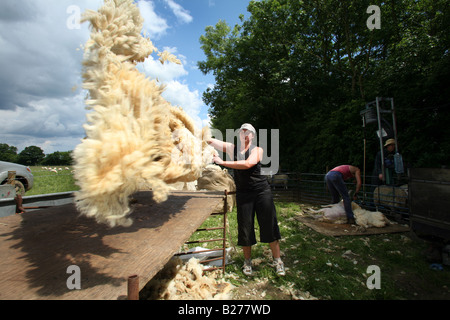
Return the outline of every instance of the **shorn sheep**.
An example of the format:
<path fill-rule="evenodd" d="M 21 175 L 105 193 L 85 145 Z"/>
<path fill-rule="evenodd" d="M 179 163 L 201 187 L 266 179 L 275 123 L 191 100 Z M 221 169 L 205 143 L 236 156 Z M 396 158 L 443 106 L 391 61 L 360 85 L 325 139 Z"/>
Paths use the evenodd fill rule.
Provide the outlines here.
<path fill-rule="evenodd" d="M 377 211 L 373 212 L 364 209 L 354 202 L 352 202 L 352 208 L 355 218 L 356 224 L 362 227 L 366 228 L 375 227 L 379 228 L 384 227 L 390 224 L 390 222 L 382 213 Z M 316 218 L 335 223 L 342 223 L 347 219 L 342 199 L 341 201 L 335 204 L 331 205 L 323 206 L 323 208 L 318 210 L 314 210 L 310 209 L 309 212 L 314 213 Z"/>
<path fill-rule="evenodd" d="M 277 174 L 269 177 L 269 182 L 271 185 L 272 189 L 273 189 L 279 188 L 288 189 L 288 186 L 289 176 L 285 174 Z"/>
<path fill-rule="evenodd" d="M 130 217 L 129 196 L 143 187 L 153 190 L 153 199 L 157 202 L 162 202 L 167 199 L 171 183 L 196 181 L 206 164 L 211 163 L 214 150 L 206 142 L 210 135 L 208 127 L 198 131 L 192 121 L 182 109 L 171 105 L 161 95 L 164 88 L 138 71 L 136 66 L 157 50 L 149 39 L 141 35 L 143 20 L 137 7 L 132 0 L 105 0 L 104 5 L 97 11 L 88 10 L 84 13 L 82 21 L 91 23 L 91 36 L 85 47 L 83 66 L 83 86 L 89 93 L 86 100 L 87 122 L 84 126 L 87 135 L 74 150 L 75 168 L 75 178 L 80 189 L 76 194 L 75 203 L 80 213 L 112 226 L 129 226 L 133 223 Z M 181 63 L 173 55 L 167 52 L 158 53 L 161 62 Z"/>

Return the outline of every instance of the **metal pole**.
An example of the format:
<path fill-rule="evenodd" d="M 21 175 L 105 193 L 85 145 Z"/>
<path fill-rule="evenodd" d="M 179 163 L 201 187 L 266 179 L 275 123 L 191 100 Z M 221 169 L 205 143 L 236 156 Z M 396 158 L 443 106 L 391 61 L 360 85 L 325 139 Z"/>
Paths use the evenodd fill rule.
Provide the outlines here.
<path fill-rule="evenodd" d="M 16 178 L 16 171 L 8 171 L 7 182 L 9 184 L 14 185 L 14 182 Z"/>
<path fill-rule="evenodd" d="M 364 115 L 363 116 L 363 126 L 364 144 L 364 155 L 363 160 L 364 158 L 363 165 L 363 203 L 365 203 L 365 186 L 366 168 L 366 133 L 365 131 L 366 123 Z"/>
<path fill-rule="evenodd" d="M 382 135 L 382 131 L 381 120 L 379 104 L 379 97 L 376 97 L 377 116 L 378 120 L 379 136 L 380 145 L 381 157 L 382 173 L 382 177 L 383 175 L 382 181 L 385 182 L 385 174 L 384 155 Z"/>
<path fill-rule="evenodd" d="M 398 152 L 397 133 L 396 118 L 396 116 L 394 106 L 394 102 L 393 98 L 390 98 L 391 102 L 391 108 L 393 123 L 394 134 L 395 142 L 395 148 L 397 154 Z"/>
<path fill-rule="evenodd" d="M 223 235 L 223 258 L 222 265 L 223 275 L 225 275 L 226 255 L 226 232 L 227 214 L 227 199 L 228 193 L 226 189 L 225 192 L 225 196 L 223 218 L 224 222 Z"/>

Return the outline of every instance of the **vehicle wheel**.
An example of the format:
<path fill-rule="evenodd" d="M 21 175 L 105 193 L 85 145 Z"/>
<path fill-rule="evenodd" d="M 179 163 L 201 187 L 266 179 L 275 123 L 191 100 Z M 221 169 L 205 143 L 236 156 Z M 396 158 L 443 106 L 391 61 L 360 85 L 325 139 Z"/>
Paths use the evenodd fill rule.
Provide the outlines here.
<path fill-rule="evenodd" d="M 14 180 L 13 182 L 14 188 L 15 186 L 16 195 L 24 195 L 26 190 L 25 189 L 24 185 L 23 184 L 23 183 L 18 180 Z"/>

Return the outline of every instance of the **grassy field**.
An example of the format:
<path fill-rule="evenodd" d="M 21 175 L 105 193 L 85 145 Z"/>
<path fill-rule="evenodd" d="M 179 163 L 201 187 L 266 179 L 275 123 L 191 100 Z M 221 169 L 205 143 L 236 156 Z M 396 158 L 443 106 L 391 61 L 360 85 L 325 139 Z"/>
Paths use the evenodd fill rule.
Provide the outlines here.
<path fill-rule="evenodd" d="M 360 236 L 330 237 L 320 234 L 306 226 L 295 218 L 306 205 L 295 203 L 276 203 L 278 218 L 282 236 L 281 245 L 282 256 L 286 269 L 286 276 L 282 277 L 277 276 L 271 264 L 271 255 L 268 245 L 259 243 L 253 247 L 254 276 L 246 277 L 242 272 L 243 257 L 241 249 L 236 246 L 237 238 L 236 210 L 228 214 L 228 246 L 235 248 L 231 258 L 233 263 L 227 266 L 225 278 L 236 287 L 233 294 L 235 299 L 324 299 L 328 300 L 353 299 L 373 300 L 378 299 L 450 299 L 450 268 L 445 266 L 443 271 L 432 270 L 425 254 L 429 244 L 409 233 Z M 35 180 L 35 186 L 25 195 L 43 194 L 78 190 L 70 168 L 56 166 L 58 173 L 48 171 L 38 167 L 31 167 Z M 367 279 L 372 275 L 367 269 L 371 264 L 380 268 L 380 289 L 368 289 Z M 190 240 L 196 240 L 221 236 L 220 231 L 213 231 L 209 234 L 195 233 Z M 220 225 L 219 217 L 213 217 L 205 222 L 203 227 L 214 227 Z M 211 248 L 218 243 L 210 243 Z"/>
<path fill-rule="evenodd" d="M 445 267 L 443 271 L 432 270 L 425 256 L 429 244 L 409 233 L 384 234 L 380 235 L 333 237 L 322 235 L 294 218 L 306 205 L 294 203 L 276 203 L 280 228 L 282 235 L 281 246 L 282 256 L 286 269 L 286 276 L 282 277 L 277 276 L 271 264 L 272 259 L 268 245 L 259 243 L 253 247 L 253 276 L 247 277 L 242 272 L 243 258 L 242 251 L 235 244 L 237 237 L 236 210 L 229 214 L 229 229 L 228 244 L 237 249 L 232 255 L 233 264 L 227 266 L 226 279 L 237 287 L 234 294 L 235 299 L 311 299 L 340 300 L 358 299 L 367 300 L 388 299 L 392 300 L 413 299 L 450 299 L 450 267 Z M 377 265 L 380 270 L 380 289 L 369 289 L 366 282 L 375 283 L 370 278 L 373 273 L 367 267 Z M 201 234 L 193 236 L 200 238 Z M 206 224 L 212 224 L 209 220 Z"/>
<path fill-rule="evenodd" d="M 49 171 L 44 169 L 40 166 L 32 166 L 30 168 L 34 177 L 34 185 L 32 189 L 26 192 L 25 196 L 29 196 L 34 195 L 55 193 L 62 192 L 75 191 L 79 189 L 79 187 L 75 185 L 75 181 L 73 177 L 72 168 L 64 166 L 52 166 L 52 168 L 56 168 L 56 172 Z"/>

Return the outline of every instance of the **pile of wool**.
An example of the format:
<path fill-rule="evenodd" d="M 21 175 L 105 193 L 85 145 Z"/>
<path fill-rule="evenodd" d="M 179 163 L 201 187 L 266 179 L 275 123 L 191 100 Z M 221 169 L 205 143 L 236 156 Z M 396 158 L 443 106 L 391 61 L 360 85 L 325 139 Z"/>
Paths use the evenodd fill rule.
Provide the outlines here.
<path fill-rule="evenodd" d="M 112 226 L 120 225 L 127 226 L 131 225 L 129 199 L 131 194 L 143 188 L 153 191 L 153 198 L 157 203 L 167 200 L 170 183 L 195 181 L 201 174 L 203 168 L 211 161 L 215 150 L 206 143 L 210 135 L 209 129 L 198 130 L 191 119 L 181 108 L 173 106 L 161 96 L 164 87 L 147 78 L 137 70 L 136 66 L 157 50 L 149 39 L 142 36 L 143 19 L 138 9 L 132 0 L 105 0 L 104 5 L 97 11 L 88 10 L 83 16 L 83 22 L 88 21 L 91 26 L 91 36 L 85 47 L 83 66 L 83 86 L 89 93 L 86 102 L 86 109 L 90 111 L 87 116 L 87 122 L 84 126 L 86 137 L 74 150 L 75 170 L 75 178 L 80 189 L 75 198 L 77 208 L 80 213 Z M 162 64 L 166 61 L 180 64 L 176 57 L 166 51 L 158 54 Z"/>
<path fill-rule="evenodd" d="M 168 263 L 146 286 L 143 291 L 148 293 L 147 299 L 152 300 L 229 300 L 231 292 L 234 286 L 222 279 L 218 281 L 216 271 L 207 274 L 203 274 L 203 269 L 198 259 L 192 258 L 187 262 L 183 264 L 182 260 L 177 257 L 173 257 Z"/>

